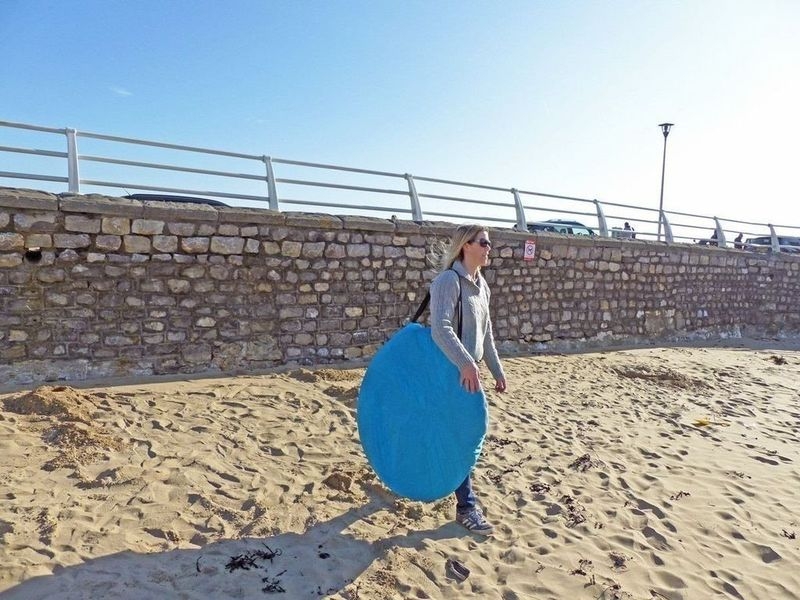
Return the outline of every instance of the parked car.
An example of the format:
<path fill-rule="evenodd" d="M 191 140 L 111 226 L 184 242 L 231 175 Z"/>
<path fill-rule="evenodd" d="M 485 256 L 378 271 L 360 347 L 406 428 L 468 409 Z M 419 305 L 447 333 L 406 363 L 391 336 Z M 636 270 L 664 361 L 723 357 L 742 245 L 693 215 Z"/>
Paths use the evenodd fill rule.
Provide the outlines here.
<path fill-rule="evenodd" d="M 597 235 L 595 231 L 579 222 L 559 219 L 554 219 L 540 222 L 528 223 L 527 227 L 530 232 L 537 232 L 541 231 L 558 233 L 572 235 L 576 235 L 593 236 Z"/>
<path fill-rule="evenodd" d="M 747 239 L 744 245 L 744 249 L 752 251 L 763 252 L 767 252 L 771 250 L 772 244 L 772 240 L 771 236 L 761 236 Z M 777 237 L 781 252 L 794 253 L 800 253 L 800 237 L 784 236 Z"/>

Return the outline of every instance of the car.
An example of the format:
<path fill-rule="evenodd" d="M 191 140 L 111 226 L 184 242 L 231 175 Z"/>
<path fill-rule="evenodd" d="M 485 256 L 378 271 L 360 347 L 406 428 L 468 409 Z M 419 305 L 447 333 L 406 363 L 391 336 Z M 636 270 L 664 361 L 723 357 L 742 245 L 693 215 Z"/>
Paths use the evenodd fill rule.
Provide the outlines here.
<path fill-rule="evenodd" d="M 526 224 L 529 232 L 551 232 L 572 235 L 597 236 L 596 232 L 591 228 L 586 226 L 579 222 L 559 219 L 552 219 L 552 220 L 530 223 Z"/>
<path fill-rule="evenodd" d="M 760 252 L 767 252 L 771 251 L 772 245 L 772 240 L 771 236 L 758 236 L 760 237 L 748 238 L 743 246 L 745 250 Z M 784 236 L 777 237 L 781 252 L 794 253 L 800 253 L 800 237 Z"/>

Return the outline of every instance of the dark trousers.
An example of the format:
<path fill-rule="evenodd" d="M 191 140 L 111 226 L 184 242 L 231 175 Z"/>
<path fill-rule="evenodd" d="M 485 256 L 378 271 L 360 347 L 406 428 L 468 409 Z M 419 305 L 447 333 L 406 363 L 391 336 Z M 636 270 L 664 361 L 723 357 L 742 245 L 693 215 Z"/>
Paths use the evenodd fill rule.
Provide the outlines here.
<path fill-rule="evenodd" d="M 455 490 L 455 494 L 457 501 L 457 513 L 465 513 L 470 511 L 476 507 L 476 499 L 471 482 L 471 477 L 469 474 L 462 484 Z"/>

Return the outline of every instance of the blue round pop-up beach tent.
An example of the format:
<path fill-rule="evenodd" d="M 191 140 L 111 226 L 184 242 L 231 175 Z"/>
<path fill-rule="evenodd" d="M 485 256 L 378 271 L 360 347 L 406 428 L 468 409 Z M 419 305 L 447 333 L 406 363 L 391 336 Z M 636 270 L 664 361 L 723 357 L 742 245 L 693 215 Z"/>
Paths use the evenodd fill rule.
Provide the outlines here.
<path fill-rule="evenodd" d="M 482 391 L 469 393 L 459 383 L 459 372 L 432 340 L 430 329 L 416 323 L 410 323 L 397 332 L 376 354 L 369 365 L 360 389 L 357 408 L 358 431 L 366 456 L 380 479 L 396 494 L 418 501 L 433 501 L 449 495 L 463 482 L 477 461 L 487 428 L 487 412 L 485 396 Z"/>

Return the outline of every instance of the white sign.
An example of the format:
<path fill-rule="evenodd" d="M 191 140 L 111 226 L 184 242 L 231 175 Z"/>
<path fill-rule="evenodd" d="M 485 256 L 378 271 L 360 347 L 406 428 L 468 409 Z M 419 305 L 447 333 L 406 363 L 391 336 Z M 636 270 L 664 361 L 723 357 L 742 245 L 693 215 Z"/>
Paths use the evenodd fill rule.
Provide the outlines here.
<path fill-rule="evenodd" d="M 535 256 L 535 249 L 536 245 L 534 240 L 526 240 L 524 250 L 524 257 L 523 255 L 524 260 L 533 260 Z"/>

